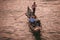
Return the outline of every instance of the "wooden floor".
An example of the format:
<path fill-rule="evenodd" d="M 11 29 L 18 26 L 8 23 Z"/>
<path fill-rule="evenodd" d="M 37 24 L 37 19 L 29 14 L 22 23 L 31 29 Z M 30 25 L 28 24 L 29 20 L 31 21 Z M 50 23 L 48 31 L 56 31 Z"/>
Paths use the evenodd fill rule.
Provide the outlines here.
<path fill-rule="evenodd" d="M 35 40 L 34 36 L 33 35 L 29 30 L 29 27 L 27 22 L 29 21 L 27 21 L 28 19 L 25 15 L 26 10 L 27 12 L 27 7 L 28 5 L 31 9 L 31 5 L 33 4 L 34 0 L 0 0 L 0 40 L 10 40 L 8 39 L 13 40 Z M 41 20 L 42 28 L 42 37 L 41 35 L 42 39 L 43 40 L 60 40 L 60 0 L 49 0 L 51 1 L 47 0 L 35 0 L 37 5 L 36 11 L 36 15 L 39 20 Z"/>

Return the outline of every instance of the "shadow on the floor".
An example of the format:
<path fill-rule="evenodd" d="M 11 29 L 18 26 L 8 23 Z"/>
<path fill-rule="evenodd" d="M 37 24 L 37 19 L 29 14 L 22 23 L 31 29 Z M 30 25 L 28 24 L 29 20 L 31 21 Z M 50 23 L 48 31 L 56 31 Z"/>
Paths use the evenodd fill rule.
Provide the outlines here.
<path fill-rule="evenodd" d="M 33 32 L 33 36 L 34 36 L 36 40 L 41 40 L 41 36 L 40 31 L 36 31 L 38 32 Z"/>

